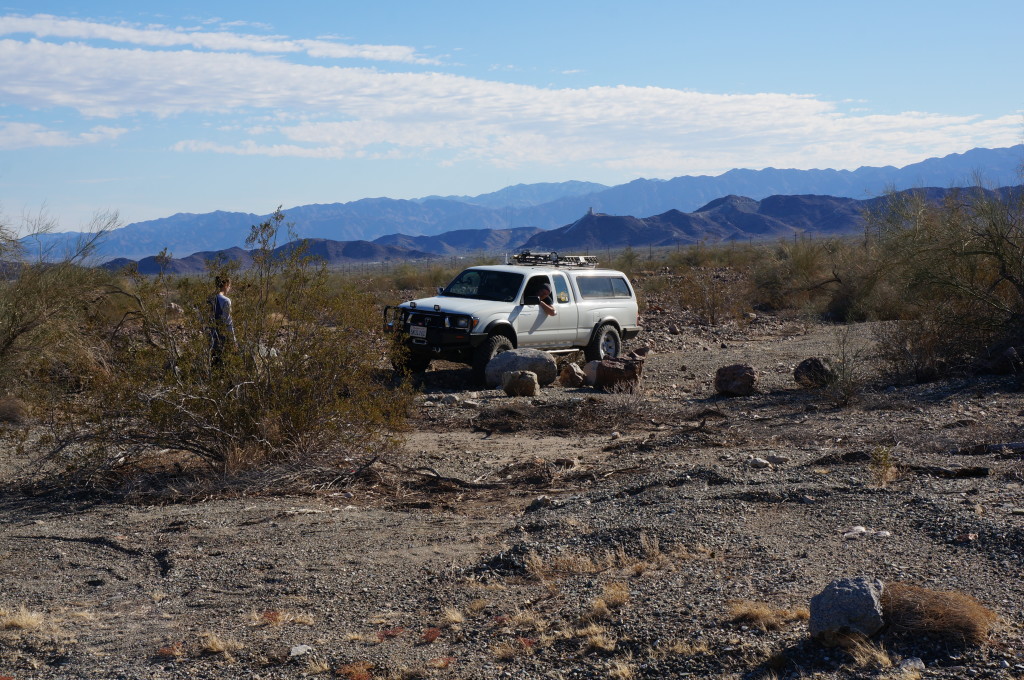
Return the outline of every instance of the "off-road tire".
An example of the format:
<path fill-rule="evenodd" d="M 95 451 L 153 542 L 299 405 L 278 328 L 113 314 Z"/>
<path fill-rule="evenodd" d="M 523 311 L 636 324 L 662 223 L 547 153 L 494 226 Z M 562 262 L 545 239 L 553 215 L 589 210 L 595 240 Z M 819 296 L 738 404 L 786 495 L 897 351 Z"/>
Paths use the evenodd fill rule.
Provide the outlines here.
<path fill-rule="evenodd" d="M 474 353 L 472 367 L 474 380 L 482 386 L 485 382 L 485 375 L 486 367 L 490 360 L 500 353 L 514 349 L 513 343 L 508 337 L 499 334 L 488 337 L 487 340 L 477 347 Z"/>
<path fill-rule="evenodd" d="M 584 352 L 587 361 L 599 361 L 605 358 L 612 358 L 620 356 L 622 344 L 620 335 L 617 329 L 611 324 L 604 324 L 598 328 Z"/>

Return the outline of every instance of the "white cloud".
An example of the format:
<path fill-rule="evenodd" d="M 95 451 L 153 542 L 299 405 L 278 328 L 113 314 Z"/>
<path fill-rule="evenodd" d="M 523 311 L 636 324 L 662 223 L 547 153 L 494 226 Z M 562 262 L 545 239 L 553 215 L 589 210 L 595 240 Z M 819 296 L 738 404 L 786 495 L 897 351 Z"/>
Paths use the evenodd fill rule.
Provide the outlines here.
<path fill-rule="evenodd" d="M 64 147 L 98 143 L 115 139 L 129 130 L 125 128 L 117 128 L 100 126 L 76 135 L 64 131 L 49 129 L 39 124 L 29 123 L 6 122 L 0 124 L 0 149 L 11 150 L 38 147 Z"/>
<path fill-rule="evenodd" d="M 14 16 L 0 16 L 0 35 L 28 34 L 40 38 L 61 38 L 75 40 L 104 40 L 141 46 L 165 48 L 176 47 L 188 47 L 201 50 L 230 51 L 283 54 L 292 53 L 304 53 L 317 58 L 344 59 L 362 59 L 436 65 L 438 61 L 418 55 L 413 47 L 394 45 L 355 45 L 323 40 L 293 40 L 282 37 L 235 33 L 224 31 L 215 32 L 163 27 L 150 27 L 140 28 L 124 24 L 118 25 L 39 14 L 30 17 Z M 241 24 L 233 22 L 222 24 L 225 28 Z"/>
<path fill-rule="evenodd" d="M 583 163 L 631 174 L 651 176 L 720 172 L 735 167 L 821 167 L 854 168 L 862 165 L 901 164 L 977 146 L 1007 146 L 1020 142 L 1022 122 L 1019 114 L 990 118 L 909 111 L 898 115 L 860 115 L 811 95 L 770 93 L 715 94 L 655 87 L 544 88 L 462 77 L 439 72 L 417 73 L 296 64 L 279 56 L 251 52 L 213 52 L 184 49 L 172 40 L 174 49 L 110 48 L 74 42 L 57 44 L 37 39 L 1 39 L 0 44 L 0 102 L 35 109 L 71 108 L 85 116 L 115 119 L 127 116 L 198 117 L 204 120 L 173 147 L 176 151 L 318 158 L 428 158 L 440 164 L 483 162 L 502 167 Z M 146 33 L 155 48 L 158 35 L 176 40 L 174 30 Z M 279 38 L 266 39 L 277 46 L 289 42 Z"/>

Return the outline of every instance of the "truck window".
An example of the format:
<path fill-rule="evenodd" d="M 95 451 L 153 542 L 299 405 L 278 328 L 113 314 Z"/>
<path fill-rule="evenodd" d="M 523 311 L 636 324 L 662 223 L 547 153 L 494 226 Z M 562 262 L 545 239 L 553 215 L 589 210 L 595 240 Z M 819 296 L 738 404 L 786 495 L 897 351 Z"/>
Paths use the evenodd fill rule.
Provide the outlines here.
<path fill-rule="evenodd" d="M 577 277 L 576 281 L 581 297 L 586 298 L 632 298 L 632 294 L 624 278 L 617 276 L 599 276 L 585 276 Z"/>
<path fill-rule="evenodd" d="M 563 275 L 554 275 L 555 291 L 555 298 L 559 304 L 569 304 L 571 300 L 569 293 L 568 284 Z"/>

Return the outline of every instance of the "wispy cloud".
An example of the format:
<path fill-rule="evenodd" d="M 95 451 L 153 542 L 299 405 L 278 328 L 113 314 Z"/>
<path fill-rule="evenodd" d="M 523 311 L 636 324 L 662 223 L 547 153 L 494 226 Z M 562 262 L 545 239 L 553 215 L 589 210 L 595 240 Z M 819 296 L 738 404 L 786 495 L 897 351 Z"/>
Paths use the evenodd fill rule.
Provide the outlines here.
<path fill-rule="evenodd" d="M 0 149 L 11 150 L 38 147 L 64 147 L 98 143 L 115 139 L 128 131 L 128 128 L 119 128 L 100 126 L 85 132 L 74 134 L 59 130 L 49 129 L 41 125 L 32 123 L 6 122 L 0 122 Z"/>
<path fill-rule="evenodd" d="M 203 50 L 285 54 L 292 53 L 303 53 L 316 58 L 341 59 L 359 59 L 438 65 L 436 60 L 419 55 L 413 47 L 394 45 L 369 45 L 349 44 L 321 39 L 308 39 L 294 40 L 278 36 L 233 33 L 229 31 L 206 31 L 155 26 L 138 27 L 126 24 L 112 24 L 39 14 L 30 17 L 14 16 L 0 16 L 0 35 L 26 34 L 40 38 L 58 38 L 74 40 L 103 40 L 140 46 L 165 48 L 172 47 L 186 47 Z M 240 22 L 221 23 L 222 28 L 237 26 Z"/>
<path fill-rule="evenodd" d="M 901 164 L 977 146 L 1004 146 L 1019 143 L 1023 121 L 1018 113 L 994 118 L 913 112 L 891 115 L 866 115 L 812 95 L 772 93 L 719 94 L 653 87 L 546 88 L 432 72 L 415 72 L 294 63 L 286 58 L 289 51 L 340 59 L 354 50 L 381 61 L 415 62 L 418 58 L 412 48 L 346 45 L 330 41 L 297 41 L 279 37 L 137 28 L 43 17 L 0 17 L 0 34 L 35 37 L 0 39 L 0 98 L 8 104 L 42 110 L 71 108 L 84 116 L 117 119 L 131 116 L 132 125 L 145 125 L 145 116 L 201 118 L 201 122 L 172 148 L 182 152 L 322 158 L 428 158 L 441 165 L 480 161 L 504 167 L 585 163 L 636 175 L 715 173 L 734 167 L 856 167 L 860 165 Z M 125 42 L 131 47 L 112 47 L 94 40 Z M 57 36 L 75 39 L 62 43 L 42 39 Z M 23 129 L 21 140 L 33 138 Z"/>

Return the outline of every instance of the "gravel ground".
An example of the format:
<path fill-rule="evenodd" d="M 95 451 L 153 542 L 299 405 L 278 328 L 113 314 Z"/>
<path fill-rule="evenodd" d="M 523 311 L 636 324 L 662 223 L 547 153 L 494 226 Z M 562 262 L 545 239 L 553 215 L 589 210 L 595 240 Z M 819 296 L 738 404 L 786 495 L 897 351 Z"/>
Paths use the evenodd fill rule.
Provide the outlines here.
<path fill-rule="evenodd" d="M 610 394 L 550 387 L 533 400 L 471 390 L 467 369 L 443 363 L 425 374 L 404 452 L 359 487 L 306 496 L 216 499 L 186 504 L 149 505 L 25 496 L 9 485 L 0 500 L 0 675 L 16 678 L 566 678 L 912 678 L 1024 678 L 1024 460 L 1014 452 L 972 446 L 1022 441 L 1024 396 L 1011 379 L 974 378 L 908 387 L 881 384 L 870 372 L 871 326 L 847 331 L 763 316 L 718 329 L 696 329 L 686 317 L 651 314 L 643 341 L 654 345 L 640 394 Z M 882 634 L 874 660 L 809 640 L 806 619 L 808 600 L 833 579 L 860 575 L 971 595 L 1000 616 L 988 644 L 968 647 L 935 636 Z M 836 407 L 834 394 L 797 388 L 791 373 L 800 359 L 846 352 L 863 388 L 849 406 Z M 760 393 L 749 397 L 720 399 L 710 389 L 715 368 L 740 361 L 758 370 Z M 9 446 L 3 466 L 10 480 L 22 462 Z M 755 603 L 772 613 L 768 618 L 741 618 Z"/>

